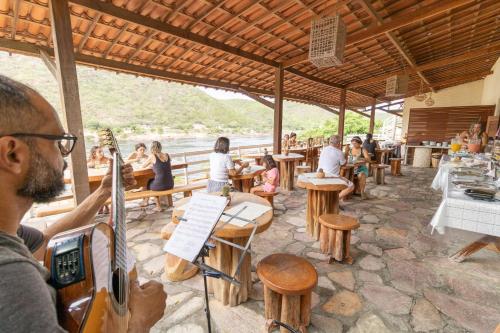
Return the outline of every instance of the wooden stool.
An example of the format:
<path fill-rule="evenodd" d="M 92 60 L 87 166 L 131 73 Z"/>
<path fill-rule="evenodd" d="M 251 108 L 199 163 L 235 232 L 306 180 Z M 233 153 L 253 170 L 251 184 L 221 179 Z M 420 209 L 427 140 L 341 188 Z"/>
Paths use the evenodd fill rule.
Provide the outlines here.
<path fill-rule="evenodd" d="M 278 195 L 279 192 L 273 192 L 255 191 L 254 194 L 267 200 L 271 205 L 274 208 L 273 200 L 274 196 Z"/>
<path fill-rule="evenodd" d="M 307 333 L 307 327 L 310 323 L 312 289 L 317 285 L 318 275 L 313 265 L 306 260 L 302 258 L 289 254 L 278 253 L 266 257 L 259 262 L 257 266 L 257 273 L 264 286 L 264 295 L 266 326 L 269 333 L 274 329 L 273 320 L 277 320 L 297 329 L 302 333 Z M 290 333 L 287 329 L 280 327 L 280 333 Z"/>
<path fill-rule="evenodd" d="M 320 248 L 322 253 L 329 254 L 331 255 L 329 263 L 336 261 L 352 264 L 353 260 L 350 254 L 350 246 L 351 230 L 359 228 L 360 224 L 358 219 L 349 216 L 334 214 L 324 214 L 319 217 L 319 223 L 321 224 L 320 237 Z"/>
<path fill-rule="evenodd" d="M 165 273 L 168 280 L 175 282 L 189 279 L 198 273 L 198 268 L 189 262 L 174 255 L 167 253 L 165 255 Z M 161 233 L 162 238 L 167 240 L 171 237 L 176 227 L 176 223 L 171 222 L 162 228 Z"/>
<path fill-rule="evenodd" d="M 298 165 L 295 167 L 295 171 L 296 175 L 299 175 L 305 173 L 311 172 L 311 167 L 308 165 Z"/>
<path fill-rule="evenodd" d="M 402 159 L 400 158 L 391 158 L 390 161 L 391 171 L 391 175 L 396 176 L 401 176 L 401 163 Z"/>
<path fill-rule="evenodd" d="M 368 176 L 373 176 L 373 172 L 374 168 L 379 164 L 375 161 L 369 161 L 368 164 Z"/>
<path fill-rule="evenodd" d="M 390 166 L 387 165 L 379 164 L 374 167 L 374 175 L 373 173 L 374 180 L 376 184 L 381 185 L 385 184 L 385 169 Z"/>

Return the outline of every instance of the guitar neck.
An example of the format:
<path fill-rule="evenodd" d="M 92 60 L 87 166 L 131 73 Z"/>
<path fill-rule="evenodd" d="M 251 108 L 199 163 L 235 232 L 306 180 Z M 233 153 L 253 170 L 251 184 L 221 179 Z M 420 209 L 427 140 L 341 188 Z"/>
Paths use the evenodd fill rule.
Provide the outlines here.
<path fill-rule="evenodd" d="M 112 195 L 112 215 L 115 231 L 115 255 L 116 261 L 115 263 L 116 267 L 126 271 L 127 265 L 127 251 L 126 228 L 125 199 L 123 180 L 122 181 L 121 170 L 123 163 L 119 152 L 115 151 L 113 153 L 113 167 L 112 174 L 113 172 Z"/>

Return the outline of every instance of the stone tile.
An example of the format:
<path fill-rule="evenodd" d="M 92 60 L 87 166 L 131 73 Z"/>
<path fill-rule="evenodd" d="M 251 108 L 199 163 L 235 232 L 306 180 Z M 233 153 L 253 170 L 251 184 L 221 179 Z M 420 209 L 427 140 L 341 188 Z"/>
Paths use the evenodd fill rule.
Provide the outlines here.
<path fill-rule="evenodd" d="M 134 242 L 148 241 L 157 239 L 161 239 L 161 234 L 159 233 L 146 232 L 137 236 L 134 238 Z"/>
<path fill-rule="evenodd" d="M 204 288 L 203 279 L 201 275 L 202 274 L 198 274 L 193 277 L 187 280 L 181 282 L 183 286 L 187 287 L 191 289 L 199 290 L 200 291 L 204 291 Z"/>
<path fill-rule="evenodd" d="M 364 215 L 361 219 L 361 223 L 369 223 L 374 224 L 379 223 L 380 220 L 376 215 L 370 214 L 366 215 Z"/>
<path fill-rule="evenodd" d="M 383 284 L 383 280 L 382 279 L 378 274 L 362 270 L 361 269 L 358 273 L 358 279 L 364 282 L 372 282 L 376 283 Z"/>
<path fill-rule="evenodd" d="M 355 280 L 352 271 L 348 270 L 337 272 L 332 272 L 328 274 L 328 278 L 329 278 L 336 283 L 343 287 L 352 291 L 354 290 L 355 284 Z"/>
<path fill-rule="evenodd" d="M 336 289 L 331 280 L 324 276 L 320 276 L 318 279 L 318 287 L 319 287 L 332 290 L 333 291 L 337 290 Z"/>
<path fill-rule="evenodd" d="M 211 315 L 215 324 L 218 329 L 217 331 L 226 333 L 234 332 L 243 333 L 264 332 L 265 323 L 264 312 L 257 312 L 244 306 L 229 307 L 224 305 L 216 300 L 211 300 L 210 305 Z"/>
<path fill-rule="evenodd" d="M 172 325 L 183 321 L 194 313 L 204 308 L 204 302 L 201 296 L 192 298 L 182 306 L 172 313 L 167 315 L 166 323 L 167 327 L 172 326 Z"/>
<path fill-rule="evenodd" d="M 500 318 L 500 310 L 488 307 L 474 303 L 470 300 L 465 300 L 454 297 L 434 289 L 427 289 L 424 293 L 425 298 L 431 302 L 438 310 L 452 318 L 463 327 L 475 332 L 482 333 L 489 333 L 494 331 L 498 323 L 498 318 Z"/>
<path fill-rule="evenodd" d="M 306 248 L 306 246 L 299 242 L 295 242 L 295 243 L 290 244 L 285 248 L 285 252 L 293 254 L 298 255 Z"/>
<path fill-rule="evenodd" d="M 371 255 L 368 255 L 359 261 L 359 265 L 362 269 L 366 270 L 373 271 L 379 270 L 385 267 L 385 265 L 382 259 L 375 257 Z"/>
<path fill-rule="evenodd" d="M 254 300 L 261 301 L 264 299 L 263 291 L 264 287 L 262 282 L 258 282 L 253 284 L 252 289 L 250 293 L 249 297 Z"/>
<path fill-rule="evenodd" d="M 398 246 L 403 247 L 408 245 L 408 230 L 399 229 L 388 227 L 382 227 L 376 230 L 376 235 L 378 240 L 388 245 L 393 246 Z"/>
<path fill-rule="evenodd" d="M 322 307 L 325 312 L 348 317 L 353 316 L 363 308 L 362 302 L 360 298 L 356 293 L 344 290 L 331 297 Z"/>
<path fill-rule="evenodd" d="M 358 248 L 359 249 L 373 255 L 377 256 L 381 256 L 383 252 L 381 248 L 375 245 L 368 243 L 362 243 L 357 246 Z"/>
<path fill-rule="evenodd" d="M 406 248 L 397 248 L 395 249 L 385 250 L 384 252 L 390 257 L 395 260 L 407 260 L 416 258 L 413 252 Z"/>
<path fill-rule="evenodd" d="M 330 257 L 329 255 L 316 252 L 308 252 L 306 255 L 311 258 L 323 261 L 328 261 Z"/>
<path fill-rule="evenodd" d="M 433 330 L 437 330 L 441 329 L 445 325 L 438 311 L 430 302 L 423 298 L 418 298 L 412 310 L 412 316 L 411 323 L 415 331 L 420 332 L 427 332 Z"/>
<path fill-rule="evenodd" d="M 132 248 L 136 258 L 139 261 L 143 261 L 150 258 L 158 255 L 162 253 L 162 250 L 160 246 L 149 243 L 144 243 L 136 245 Z"/>
<path fill-rule="evenodd" d="M 186 324 L 184 324 L 176 325 L 166 331 L 166 333 L 202 333 L 204 332 L 204 328 L 198 325 L 190 323 Z"/>
<path fill-rule="evenodd" d="M 390 330 L 387 327 L 384 323 L 379 317 L 372 313 L 366 313 L 356 322 L 356 326 L 350 329 L 348 332 L 349 333 L 395 333 Z"/>
<path fill-rule="evenodd" d="M 302 233 L 306 232 L 306 228 L 304 227 L 300 227 L 302 228 L 298 228 L 297 227 L 296 232 Z"/>
<path fill-rule="evenodd" d="M 155 275 L 161 273 L 164 268 L 165 262 L 165 257 L 163 254 L 151 259 L 142 266 L 142 269 L 148 273 L 150 275 Z"/>
<path fill-rule="evenodd" d="M 167 311 L 171 311 L 172 309 L 186 300 L 192 296 L 193 296 L 193 292 L 189 291 L 185 292 L 183 292 L 176 294 L 172 294 L 174 295 L 168 294 L 168 295 L 166 303 L 167 307 Z"/>
<path fill-rule="evenodd" d="M 319 306 L 320 300 L 320 296 L 316 293 L 314 291 L 312 292 L 311 303 L 311 309 L 314 309 L 318 304 Z"/>
<path fill-rule="evenodd" d="M 299 233 L 295 232 L 293 238 L 296 240 L 301 242 L 305 242 L 306 243 L 315 241 L 315 239 L 311 237 L 311 236 L 306 233 Z"/>
<path fill-rule="evenodd" d="M 371 303 L 375 305 L 379 310 L 392 314 L 401 315 L 408 314 L 412 305 L 412 299 L 393 288 L 373 283 L 366 283 L 360 290 L 361 294 Z"/>
<path fill-rule="evenodd" d="M 351 236 L 350 244 L 352 245 L 356 245 L 355 244 L 359 243 L 360 239 L 358 236 L 352 235 Z"/>
<path fill-rule="evenodd" d="M 313 327 L 317 328 L 319 332 L 324 333 L 342 333 L 343 326 L 341 322 L 339 320 L 332 318 L 316 314 L 312 314 L 311 319 L 311 323 Z"/>
<path fill-rule="evenodd" d="M 145 232 L 146 230 L 145 228 L 141 229 L 137 228 L 133 228 L 135 229 L 131 229 L 127 230 L 126 234 L 127 240 L 131 240 L 136 236 Z"/>

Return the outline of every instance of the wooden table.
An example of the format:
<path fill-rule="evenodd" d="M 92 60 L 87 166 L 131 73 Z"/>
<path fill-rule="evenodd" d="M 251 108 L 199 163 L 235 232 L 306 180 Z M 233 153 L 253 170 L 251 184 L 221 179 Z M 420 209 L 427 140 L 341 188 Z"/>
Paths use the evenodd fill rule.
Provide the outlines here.
<path fill-rule="evenodd" d="M 225 305 L 235 306 L 244 302 L 247 300 L 252 288 L 251 269 L 251 257 L 249 252 L 243 262 L 237 280 L 241 282 L 241 286 L 237 287 L 222 279 L 208 279 L 208 285 L 209 291 L 214 293 L 214 297 Z M 210 266 L 215 268 L 229 275 L 233 275 L 238 264 L 239 256 L 241 251 L 230 246 L 216 241 L 215 244 L 215 249 L 211 250 L 206 262 Z M 242 228 L 231 224 L 227 224 L 221 229 L 216 230 L 215 235 L 216 236 L 244 246 L 248 240 L 253 228 L 253 224 L 248 224 Z M 268 201 L 255 195 L 246 193 L 238 193 L 232 192 L 231 206 L 226 209 L 228 209 L 246 201 L 256 203 L 267 206 L 271 206 Z M 255 220 L 259 224 L 255 233 L 261 233 L 268 229 L 272 223 L 273 215 L 272 209 Z M 177 217 L 184 215 L 184 211 L 174 208 L 172 215 L 172 220 L 175 224 Z M 179 207 L 187 203 L 189 198 L 178 200 L 175 206 Z M 179 263 L 184 260 L 178 259 Z"/>
<path fill-rule="evenodd" d="M 253 186 L 253 181 L 255 177 L 256 177 L 265 171 L 265 168 L 261 166 L 251 166 L 249 171 L 243 170 L 241 174 L 235 175 L 233 176 L 229 175 L 229 177 L 232 181 L 233 185 L 237 190 L 241 192 L 250 193 L 250 191 Z"/>
<path fill-rule="evenodd" d="M 105 176 L 109 168 L 88 168 L 88 175 L 90 191 L 91 193 L 95 191 L 100 185 L 104 176 Z M 144 169 L 138 168 L 133 170 L 133 174 L 136 180 L 137 184 L 134 188 L 146 187 L 149 180 L 155 177 L 153 170 L 149 168 Z M 188 165 L 185 163 L 180 163 L 178 164 L 172 164 L 171 169 L 175 170 L 187 168 Z M 65 176 L 64 180 L 66 184 L 71 184 L 71 178 L 68 172 Z"/>
<path fill-rule="evenodd" d="M 293 153 L 289 153 L 289 155 L 279 154 L 273 155 L 274 160 L 279 162 L 280 168 L 280 185 L 281 189 L 289 191 L 293 191 L 295 162 L 303 159 L 305 157 L 302 155 Z"/>
<path fill-rule="evenodd" d="M 305 174 L 298 177 L 297 186 L 307 189 L 307 204 L 306 227 L 307 233 L 315 239 L 319 241 L 320 231 L 319 216 L 326 214 L 338 214 L 339 210 L 339 192 L 348 187 L 347 184 L 327 184 L 315 185 L 310 181 L 312 180 L 306 176 L 309 174 Z M 332 181 L 339 179 L 339 177 L 331 177 Z"/>
<path fill-rule="evenodd" d="M 378 149 L 377 147 L 376 152 L 376 159 L 378 163 L 385 164 L 389 164 L 385 162 L 387 162 L 387 158 L 388 154 L 392 152 L 393 149 L 383 148 L 385 149 Z"/>

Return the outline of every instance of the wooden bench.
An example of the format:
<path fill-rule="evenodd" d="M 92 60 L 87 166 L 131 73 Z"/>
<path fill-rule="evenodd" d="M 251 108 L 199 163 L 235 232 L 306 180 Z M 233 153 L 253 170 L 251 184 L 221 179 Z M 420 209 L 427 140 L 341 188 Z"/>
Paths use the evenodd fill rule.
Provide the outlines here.
<path fill-rule="evenodd" d="M 254 194 L 267 200 L 271 205 L 274 209 L 274 199 L 273 201 L 274 196 L 278 195 L 280 193 L 278 192 L 273 192 L 255 191 Z"/>
<path fill-rule="evenodd" d="M 207 181 L 201 181 L 199 182 L 193 183 L 186 185 L 179 186 L 169 190 L 161 191 L 153 191 L 149 190 L 136 192 L 134 191 L 129 191 L 125 192 L 125 200 L 128 201 L 137 200 L 152 197 L 162 197 L 167 196 L 169 201 L 169 205 L 172 205 L 172 195 L 178 193 L 183 193 L 185 198 L 192 195 L 192 191 L 207 188 Z M 38 210 L 35 215 L 37 217 L 44 217 L 59 214 L 66 213 L 74 209 L 74 205 L 72 203 L 71 205 L 61 206 L 53 207 L 55 206 L 50 206 L 46 208 Z M 112 199 L 108 199 L 105 204 L 110 204 Z"/>
<path fill-rule="evenodd" d="M 322 253 L 329 254 L 331 255 L 329 263 L 333 263 L 334 261 L 343 262 L 348 264 L 352 264 L 353 260 L 350 254 L 350 246 L 351 230 L 359 228 L 360 224 L 358 219 L 348 216 L 336 214 L 324 214 L 319 217 L 319 223 L 321 224 L 320 237 L 320 249 Z"/>
<path fill-rule="evenodd" d="M 290 254 L 278 253 L 266 257 L 259 262 L 257 266 L 257 273 L 264 286 L 264 298 L 266 325 L 268 332 L 271 332 L 276 326 L 273 321 L 277 320 L 301 332 L 307 332 L 306 326 L 310 325 L 312 289 L 317 285 L 318 275 L 313 265 L 304 259 Z M 287 329 L 280 327 L 280 333 L 290 333 Z"/>
<path fill-rule="evenodd" d="M 391 175 L 396 176 L 401 176 L 401 166 L 402 158 L 391 158 L 390 161 L 391 171 Z"/>

